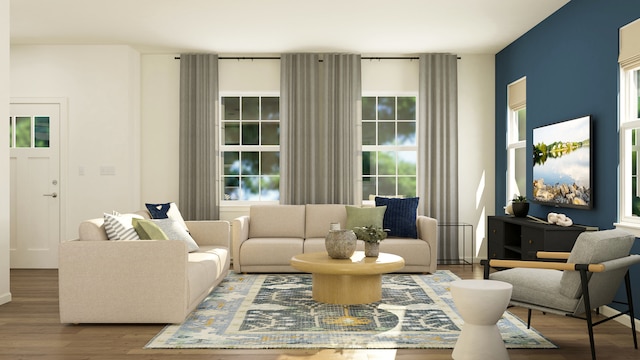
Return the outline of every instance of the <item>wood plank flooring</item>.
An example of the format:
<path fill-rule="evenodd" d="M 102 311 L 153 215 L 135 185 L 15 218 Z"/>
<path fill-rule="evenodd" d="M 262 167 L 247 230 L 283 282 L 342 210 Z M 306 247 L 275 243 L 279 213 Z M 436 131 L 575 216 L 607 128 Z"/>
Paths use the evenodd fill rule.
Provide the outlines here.
<path fill-rule="evenodd" d="M 310 350 L 144 350 L 144 345 L 162 329 L 164 325 L 64 325 L 59 323 L 57 270 L 11 270 L 11 280 L 12 302 L 0 306 L 0 359 L 43 360 L 61 359 L 68 360 L 101 360 L 116 359 L 149 360 L 183 359 L 232 360 L 386 360 L 451 359 L 451 350 L 342 350 L 338 349 Z M 534 313 L 533 326 L 561 348 L 557 349 L 535 350 L 508 350 L 512 360 L 539 359 L 551 360 L 590 359 L 588 336 L 585 321 L 548 314 Z M 640 350 L 634 350 L 630 328 L 613 321 L 595 327 L 596 349 L 599 360 L 640 359 Z M 439 269 L 449 269 L 462 278 L 482 278 L 482 268 L 478 265 L 441 265 Z M 526 309 L 510 308 L 511 313 L 526 319 Z"/>

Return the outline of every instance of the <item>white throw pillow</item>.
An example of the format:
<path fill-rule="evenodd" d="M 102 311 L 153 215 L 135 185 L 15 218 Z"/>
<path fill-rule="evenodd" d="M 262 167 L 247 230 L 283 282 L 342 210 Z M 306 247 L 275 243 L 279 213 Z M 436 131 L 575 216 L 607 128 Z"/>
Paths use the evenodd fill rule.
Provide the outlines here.
<path fill-rule="evenodd" d="M 132 224 L 132 219 L 135 218 L 142 219 L 142 216 L 135 214 L 121 214 L 113 210 L 112 214 L 104 213 L 104 223 L 105 231 L 109 240 L 138 240 L 140 239 Z"/>
<path fill-rule="evenodd" d="M 188 230 L 188 228 L 182 216 L 180 211 L 175 203 L 171 202 L 172 203 L 156 203 L 158 204 L 146 203 L 145 205 L 150 214 L 152 219 L 163 219 L 168 218 L 179 221 L 184 228 Z"/>
<path fill-rule="evenodd" d="M 187 244 L 188 252 L 191 252 L 199 250 L 199 246 L 184 227 L 179 221 L 168 218 L 166 219 L 151 219 L 166 235 L 169 240 L 182 240 Z"/>

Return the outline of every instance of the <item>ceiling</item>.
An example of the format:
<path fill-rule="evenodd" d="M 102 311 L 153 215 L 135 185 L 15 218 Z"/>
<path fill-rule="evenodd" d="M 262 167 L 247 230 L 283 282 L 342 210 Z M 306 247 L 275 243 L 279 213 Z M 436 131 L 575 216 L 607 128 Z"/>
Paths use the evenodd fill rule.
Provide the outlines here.
<path fill-rule="evenodd" d="M 409 54 L 425 52 L 447 52 L 461 54 L 495 54 L 568 2 L 569 0 L 324 0 L 317 1 L 299 0 L 10 0 L 10 22 L 11 44 L 123 44 L 132 46 L 143 53 L 213 52 L 223 54 L 275 54 L 285 52 L 351 52 L 365 54 Z"/>

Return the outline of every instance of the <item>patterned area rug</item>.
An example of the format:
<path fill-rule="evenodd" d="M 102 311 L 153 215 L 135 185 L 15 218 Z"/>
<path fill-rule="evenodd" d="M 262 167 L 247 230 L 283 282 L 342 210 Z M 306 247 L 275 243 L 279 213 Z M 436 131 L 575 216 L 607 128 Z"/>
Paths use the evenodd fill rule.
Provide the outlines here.
<path fill-rule="evenodd" d="M 432 275 L 417 275 L 395 274 L 383 275 L 383 301 L 370 304 L 344 306 L 319 303 L 311 299 L 311 274 L 286 274 L 240 275 L 232 273 L 215 289 L 181 325 L 168 325 L 147 344 L 145 348 L 203 348 L 226 349 L 315 349 L 330 348 L 353 349 L 454 348 L 463 323 L 456 311 L 449 290 L 449 282 L 460 279 L 449 271 L 438 271 Z M 534 329 L 527 329 L 525 322 L 506 311 L 498 324 L 507 348 L 557 348 Z"/>

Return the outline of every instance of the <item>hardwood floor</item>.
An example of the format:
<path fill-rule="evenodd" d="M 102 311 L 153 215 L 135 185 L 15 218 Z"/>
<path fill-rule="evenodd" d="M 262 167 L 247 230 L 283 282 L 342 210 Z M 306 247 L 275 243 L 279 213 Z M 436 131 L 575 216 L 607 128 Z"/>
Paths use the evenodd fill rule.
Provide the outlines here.
<path fill-rule="evenodd" d="M 144 345 L 162 329 L 164 325 L 64 325 L 59 323 L 58 306 L 57 270 L 11 270 L 11 280 L 12 302 L 0 306 L 0 359 L 47 360 L 54 359 L 77 360 L 96 360 L 119 359 L 145 360 L 156 359 L 261 360 L 386 360 L 451 359 L 451 350 L 342 350 L 338 349 L 310 350 L 144 350 Z M 538 359 L 553 360 L 576 359 L 591 359 L 585 321 L 548 314 L 534 313 L 532 326 L 560 347 L 557 349 L 535 350 L 508 350 L 512 360 Z M 630 329 L 612 320 L 595 328 L 596 352 L 600 360 L 640 359 L 640 351 L 634 349 Z M 439 269 L 449 269 L 462 278 L 482 278 L 481 266 L 443 265 Z M 511 307 L 511 312 L 522 318 L 526 318 L 526 310 Z"/>

